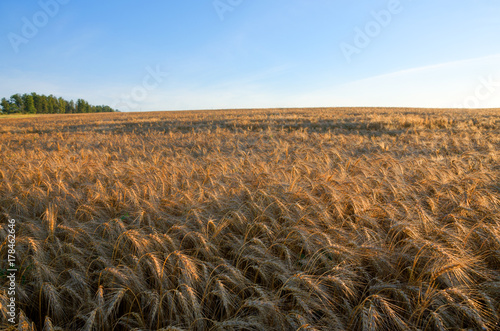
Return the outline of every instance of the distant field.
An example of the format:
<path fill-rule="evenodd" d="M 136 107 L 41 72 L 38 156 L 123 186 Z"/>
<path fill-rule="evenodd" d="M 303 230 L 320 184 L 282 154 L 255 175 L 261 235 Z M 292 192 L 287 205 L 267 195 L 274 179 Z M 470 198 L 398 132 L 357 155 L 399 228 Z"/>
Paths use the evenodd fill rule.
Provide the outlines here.
<path fill-rule="evenodd" d="M 25 118 L 31 118 L 36 117 L 41 115 L 33 114 L 0 114 L 0 119 L 8 119 Z"/>
<path fill-rule="evenodd" d="M 288 109 L 52 115 L 21 118 L 0 117 L 0 270 L 0 328 L 10 330 L 386 330 L 500 330 L 500 110 L 457 110 L 368 108 L 316 109 Z M 7 229 L 8 219 L 16 219 L 16 284 L 19 324 L 8 323 Z"/>

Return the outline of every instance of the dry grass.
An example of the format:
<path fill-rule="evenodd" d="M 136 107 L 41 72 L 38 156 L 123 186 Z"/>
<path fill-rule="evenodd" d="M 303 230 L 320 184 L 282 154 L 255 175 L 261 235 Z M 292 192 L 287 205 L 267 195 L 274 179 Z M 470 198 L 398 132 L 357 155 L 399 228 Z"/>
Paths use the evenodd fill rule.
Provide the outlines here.
<path fill-rule="evenodd" d="M 17 219 L 17 240 L 19 325 L 10 326 L 5 319 L 7 293 L 3 285 L 0 293 L 1 327 L 6 329 L 43 330 L 79 329 L 93 330 L 499 330 L 500 321 L 500 110 L 471 111 L 398 109 L 275 109 L 173 113 L 50 115 L 33 118 L 4 118 L 0 123 L 0 148 L 1 268 L 6 269 L 6 219 Z"/>

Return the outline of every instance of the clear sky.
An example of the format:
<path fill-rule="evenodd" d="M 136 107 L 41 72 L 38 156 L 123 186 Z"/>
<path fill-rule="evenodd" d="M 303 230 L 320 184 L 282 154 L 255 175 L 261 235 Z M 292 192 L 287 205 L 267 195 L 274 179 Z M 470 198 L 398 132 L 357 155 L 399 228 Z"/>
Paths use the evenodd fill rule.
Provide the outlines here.
<path fill-rule="evenodd" d="M 0 97 L 8 97 L 12 94 L 34 92 L 72 99 L 82 98 L 93 104 L 105 104 L 127 111 L 273 107 L 359 106 L 472 107 L 500 107 L 500 0 L 392 0 L 388 1 L 320 0 L 108 0 L 44 0 L 38 1 L 0 0 Z"/>

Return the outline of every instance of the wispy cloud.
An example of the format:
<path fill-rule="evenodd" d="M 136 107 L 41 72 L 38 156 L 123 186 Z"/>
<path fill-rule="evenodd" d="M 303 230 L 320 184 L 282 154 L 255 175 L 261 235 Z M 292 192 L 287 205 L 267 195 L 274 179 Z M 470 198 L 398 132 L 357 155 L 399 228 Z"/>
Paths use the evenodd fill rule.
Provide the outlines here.
<path fill-rule="evenodd" d="M 472 59 L 468 59 L 412 68 L 407 69 L 323 88 L 295 93 L 285 90 L 280 90 L 268 81 L 290 70 L 290 65 L 277 66 L 237 79 L 213 84 L 187 85 L 179 87 L 170 86 L 163 90 L 154 91 L 141 105 L 141 109 L 168 110 L 231 108 L 289 107 L 354 106 L 396 106 L 433 107 L 453 107 L 473 92 L 479 82 L 500 67 L 500 54 Z M 481 103 L 481 107 L 498 107 L 500 103 L 500 93 L 496 93 Z"/>
<path fill-rule="evenodd" d="M 381 75 L 374 76 L 352 82 L 354 84 L 366 81 L 373 80 L 405 78 L 414 75 L 424 73 L 431 73 L 435 72 L 438 73 L 445 70 L 452 70 L 460 75 L 471 71 L 471 69 L 475 71 L 482 69 L 490 69 L 494 70 L 494 66 L 500 65 L 500 54 L 495 54 L 493 55 L 486 56 L 470 59 L 466 59 L 441 63 L 430 65 L 406 69 Z"/>
<path fill-rule="evenodd" d="M 190 80 L 183 81 L 183 77 L 177 75 L 171 78 L 166 78 L 166 83 L 148 94 L 147 98 L 138 104 L 137 110 L 172 110 L 236 108 L 341 106 L 404 106 L 427 107 L 452 107 L 462 103 L 467 96 L 473 96 L 481 80 L 488 79 L 488 75 L 495 74 L 495 79 L 500 80 L 500 54 L 405 69 L 386 74 L 369 77 L 359 80 L 329 86 L 325 84 L 324 88 L 294 93 L 285 88 L 280 89 L 276 82 L 293 69 L 293 65 L 287 64 L 266 68 L 260 71 L 230 80 L 225 79 L 215 82 L 194 83 Z M 126 91 L 133 87 L 123 83 L 111 85 L 105 83 L 89 86 L 85 84 L 67 84 L 66 78 L 61 76 L 39 77 L 36 73 L 24 72 L 11 73 L 8 75 L 0 74 L 0 89 L 3 97 L 20 92 L 36 91 L 38 93 L 53 94 L 67 98 L 77 98 L 92 95 L 90 103 L 111 105 Z M 480 107 L 500 107 L 500 89 L 489 94 L 487 99 L 481 100 Z"/>
<path fill-rule="evenodd" d="M 296 97 L 298 104 L 312 104 L 320 106 L 401 106 L 428 107 L 454 107 L 468 95 L 473 94 L 481 80 L 493 74 L 500 77 L 500 54 L 488 56 L 411 68 L 326 87 L 320 90 L 312 91 Z M 492 93 L 488 100 L 482 100 L 480 107 L 500 107 L 500 93 Z"/>

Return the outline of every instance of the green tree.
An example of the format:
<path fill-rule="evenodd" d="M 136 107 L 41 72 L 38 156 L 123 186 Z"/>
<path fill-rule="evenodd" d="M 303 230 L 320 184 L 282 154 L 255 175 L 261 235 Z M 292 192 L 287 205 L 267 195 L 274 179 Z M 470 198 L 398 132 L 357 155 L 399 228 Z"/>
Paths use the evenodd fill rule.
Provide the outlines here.
<path fill-rule="evenodd" d="M 47 96 L 43 95 L 41 95 L 40 98 L 40 109 L 38 110 L 40 113 L 44 113 L 44 114 L 48 113 L 48 100 Z"/>
<path fill-rule="evenodd" d="M 3 98 L 1 102 L 0 112 L 7 113 L 15 113 L 19 112 L 24 113 L 38 113 L 42 114 L 53 113 L 77 113 L 111 112 L 115 111 L 111 107 L 102 105 L 96 106 L 91 105 L 86 101 L 82 99 L 78 99 L 76 103 L 73 100 L 67 101 L 61 97 L 58 98 L 53 95 L 39 95 L 34 92 L 22 95 L 18 94 L 11 95 L 10 99 Z"/>
<path fill-rule="evenodd" d="M 6 114 L 9 114 L 10 112 L 10 103 L 6 98 L 2 98 L 1 101 L 2 112 Z"/>
<path fill-rule="evenodd" d="M 64 112 L 69 113 L 75 113 L 76 111 L 76 109 L 75 104 L 73 100 L 70 100 L 66 105 L 66 111 Z"/>
<path fill-rule="evenodd" d="M 56 112 L 63 114 L 61 113 L 65 113 L 66 107 L 67 102 L 61 97 L 58 100 L 58 111 Z"/>
<path fill-rule="evenodd" d="M 33 98 L 34 102 L 34 106 L 36 110 L 37 113 L 41 113 L 42 111 L 42 97 L 34 92 L 30 94 Z"/>
<path fill-rule="evenodd" d="M 89 113 L 91 112 L 91 108 L 89 104 L 85 100 L 81 99 L 78 99 L 77 102 L 77 112 L 80 113 Z"/>
<path fill-rule="evenodd" d="M 79 113 L 83 113 L 84 107 L 84 100 L 82 99 L 77 99 L 76 106 L 76 112 Z"/>
<path fill-rule="evenodd" d="M 32 114 L 36 113 L 36 108 L 35 108 L 33 96 L 28 94 L 24 94 L 22 97 L 24 106 L 24 110 L 23 112 Z"/>
<path fill-rule="evenodd" d="M 57 98 L 53 95 L 52 94 L 48 96 L 48 113 L 52 114 L 57 112 L 58 107 L 58 103 Z"/>
<path fill-rule="evenodd" d="M 12 95 L 10 101 L 11 105 L 10 109 L 12 114 L 13 113 L 17 113 L 21 112 L 22 113 L 24 109 L 23 105 L 23 101 L 21 95 L 17 94 L 13 94 L 15 95 Z"/>

